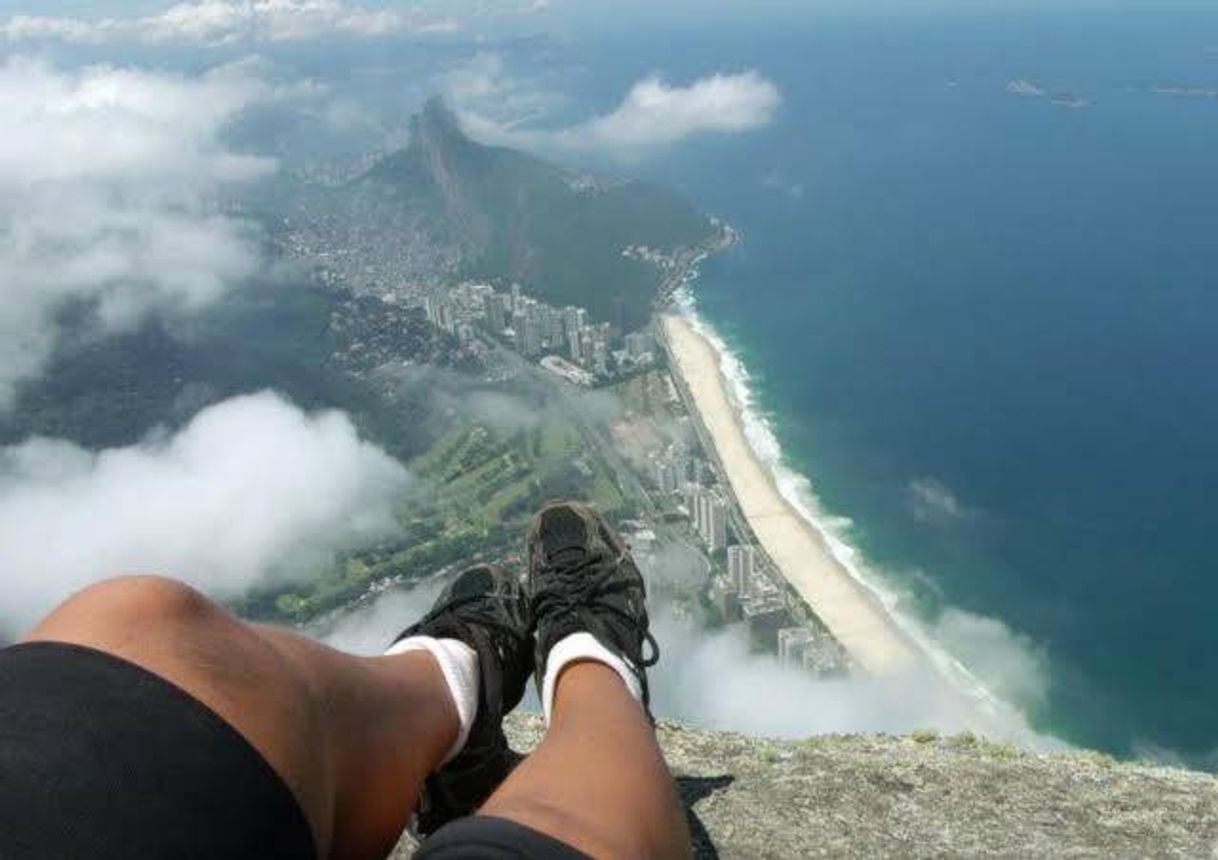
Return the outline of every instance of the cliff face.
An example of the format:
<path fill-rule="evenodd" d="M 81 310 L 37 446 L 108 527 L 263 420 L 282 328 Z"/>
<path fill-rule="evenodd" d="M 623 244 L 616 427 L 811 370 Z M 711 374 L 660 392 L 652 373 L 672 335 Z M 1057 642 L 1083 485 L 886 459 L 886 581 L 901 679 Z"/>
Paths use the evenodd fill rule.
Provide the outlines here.
<path fill-rule="evenodd" d="M 1039 755 L 963 737 L 821 737 L 802 742 L 778 742 L 661 724 L 660 739 L 690 812 L 698 857 L 742 859 L 835 856 L 883 857 L 1072 856 L 1101 857 L 1157 856 L 1218 857 L 1218 780 L 1208 775 L 1163 768 L 1119 764 L 1099 755 Z M 520 715 L 510 720 L 509 736 L 515 749 L 530 750 L 541 735 L 539 719 Z M 406 839 L 394 858 L 409 858 L 413 846 Z"/>

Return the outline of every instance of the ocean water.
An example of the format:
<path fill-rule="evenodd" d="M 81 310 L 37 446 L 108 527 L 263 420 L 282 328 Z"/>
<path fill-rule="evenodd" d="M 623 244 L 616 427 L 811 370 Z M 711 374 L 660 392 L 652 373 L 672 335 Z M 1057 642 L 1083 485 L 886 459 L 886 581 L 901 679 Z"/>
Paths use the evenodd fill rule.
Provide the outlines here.
<path fill-rule="evenodd" d="M 620 45 L 584 58 L 613 87 L 647 69 L 681 80 L 719 69 L 757 68 L 779 85 L 786 101 L 775 125 L 750 136 L 703 141 L 648 169 L 744 231 L 743 245 L 706 265 L 696 288 L 697 309 L 747 375 L 750 398 L 769 426 L 757 438 L 794 476 L 810 476 L 813 503 L 901 601 L 899 610 L 930 625 L 950 606 L 1002 621 L 1043 661 L 1046 695 L 1023 704 L 1037 729 L 1122 755 L 1177 755 L 1194 764 L 1213 765 L 1218 744 L 1216 500 L 1218 471 L 1218 98 L 1155 93 L 1155 87 L 1218 88 L 1218 12 L 1104 12 L 873 19 L 811 18 L 801 23 L 669 33 L 652 44 L 632 39 L 626 66 Z M 1012 79 L 1027 79 L 1077 106 L 1005 92 Z M 1000 673 L 979 654 L 956 654 L 967 665 Z"/>

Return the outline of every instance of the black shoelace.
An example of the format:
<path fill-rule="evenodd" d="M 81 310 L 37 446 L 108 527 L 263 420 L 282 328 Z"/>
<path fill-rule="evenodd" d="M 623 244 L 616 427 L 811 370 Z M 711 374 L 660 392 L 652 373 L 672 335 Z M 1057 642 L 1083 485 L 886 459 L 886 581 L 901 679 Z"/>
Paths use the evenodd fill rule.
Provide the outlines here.
<path fill-rule="evenodd" d="M 448 618 L 464 631 L 468 631 L 471 622 L 457 612 L 461 607 L 490 600 L 506 600 L 504 596 L 493 593 L 474 593 L 455 597 L 443 604 L 432 609 L 415 627 L 415 632 L 409 635 L 418 635 L 430 622 L 443 618 Z M 501 636 L 512 641 L 523 639 L 520 629 L 510 621 L 497 617 L 488 607 L 487 611 L 479 613 L 476 620 L 477 624 L 488 629 L 492 636 Z"/>
<path fill-rule="evenodd" d="M 641 624 L 638 618 L 605 598 L 615 593 L 627 591 L 636 585 L 626 580 L 611 581 L 621 562 L 620 557 L 611 564 L 604 564 L 606 558 L 601 554 L 586 553 L 580 561 L 544 565 L 542 569 L 543 578 L 556 580 L 554 584 L 539 589 L 534 598 L 534 611 L 538 617 L 556 617 L 571 616 L 577 619 L 582 627 L 596 630 L 599 626 L 591 608 L 617 615 L 629 628 L 637 630 Z M 643 627 L 641 642 L 626 655 L 641 686 L 644 706 L 649 703 L 649 689 L 645 669 L 655 665 L 659 659 L 659 646 L 649 629 Z M 603 564 L 600 570 L 590 576 L 584 572 Z M 650 646 L 652 653 L 650 657 L 644 657 L 644 646 Z"/>

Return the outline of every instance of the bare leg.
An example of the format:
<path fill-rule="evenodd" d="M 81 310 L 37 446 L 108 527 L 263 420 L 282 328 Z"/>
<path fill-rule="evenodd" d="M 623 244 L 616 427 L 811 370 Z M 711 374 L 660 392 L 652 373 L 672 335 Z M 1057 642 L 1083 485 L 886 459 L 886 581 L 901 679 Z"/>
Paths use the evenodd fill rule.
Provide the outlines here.
<path fill-rule="evenodd" d="M 559 675 L 552 723 L 537 750 L 510 776 L 479 812 L 509 819 L 552 836 L 598 858 L 689 858 L 690 840 L 685 817 L 652 728 L 643 711 L 616 673 L 597 662 L 582 662 L 571 665 Z"/>
<path fill-rule="evenodd" d="M 219 714 L 257 748 L 293 791 L 311 825 L 321 858 L 381 858 L 392 848 L 414 807 L 422 781 L 435 769 L 458 735 L 457 714 L 438 666 L 430 655 L 420 652 L 380 658 L 360 658 L 341 653 L 281 629 L 246 624 L 183 584 L 153 576 L 117 579 L 88 588 L 61 605 L 30 634 L 29 639 L 67 642 L 91 647 L 133 662 L 176 684 Z"/>

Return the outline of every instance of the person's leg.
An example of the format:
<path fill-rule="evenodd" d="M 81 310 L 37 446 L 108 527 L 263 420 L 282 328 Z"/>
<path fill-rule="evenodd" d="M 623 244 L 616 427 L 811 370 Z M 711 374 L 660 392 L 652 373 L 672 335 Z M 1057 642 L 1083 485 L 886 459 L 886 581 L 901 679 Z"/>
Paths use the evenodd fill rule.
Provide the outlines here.
<path fill-rule="evenodd" d="M 690 855 L 690 840 L 685 817 L 651 725 L 642 707 L 616 672 L 598 662 L 577 662 L 564 669 L 558 677 L 551 723 L 539 748 L 506 780 L 479 813 L 509 819 L 547 834 L 597 858 L 682 858 Z"/>
<path fill-rule="evenodd" d="M 683 858 L 691 854 L 688 827 L 673 782 L 658 745 L 650 716 L 646 669 L 659 658 L 648 629 L 645 583 L 626 546 L 596 510 L 578 502 L 548 504 L 535 518 L 528 540 L 529 570 L 528 593 L 534 618 L 537 677 L 549 729 L 537 750 L 509 776 L 479 811 L 480 815 L 515 822 L 597 858 Z M 654 655 L 644 656 L 648 642 Z"/>
<path fill-rule="evenodd" d="M 458 716 L 439 666 L 428 653 L 417 651 L 389 657 L 363 658 L 347 655 L 277 628 L 246 624 L 183 584 L 162 578 L 136 577 L 109 581 L 82 591 L 50 614 L 26 640 L 62 642 L 90 647 L 132 662 L 175 684 L 213 710 L 252 743 L 292 790 L 311 826 L 320 857 L 384 857 L 399 836 L 417 800 L 420 784 L 438 767 L 458 735 Z"/>

